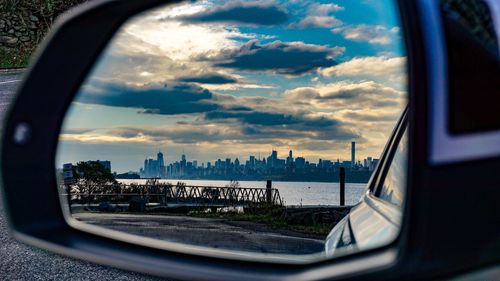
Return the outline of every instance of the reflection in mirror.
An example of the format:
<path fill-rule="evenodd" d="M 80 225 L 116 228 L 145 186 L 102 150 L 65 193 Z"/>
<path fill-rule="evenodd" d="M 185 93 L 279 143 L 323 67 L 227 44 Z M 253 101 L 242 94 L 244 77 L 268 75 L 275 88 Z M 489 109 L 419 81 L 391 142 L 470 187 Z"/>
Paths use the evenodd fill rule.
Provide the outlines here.
<path fill-rule="evenodd" d="M 88 225 L 99 226 L 103 234 L 114 235 L 119 232 L 153 239 L 158 246 L 174 250 L 217 255 L 222 253 L 252 259 L 306 262 L 332 256 L 332 235 L 349 240 L 351 252 L 356 249 L 356 239 L 368 248 L 381 245 L 369 242 L 371 231 L 349 223 L 349 213 L 362 212 L 365 219 L 379 211 L 365 206 L 367 183 L 378 166 L 379 158 L 406 103 L 406 81 L 405 56 L 395 3 L 391 1 L 288 2 L 276 1 L 202 1 L 169 5 L 145 12 L 129 20 L 115 35 L 78 91 L 66 115 L 60 136 L 56 164 L 63 204 L 73 225 L 91 231 Z M 358 238 L 355 230 L 365 233 Z"/>

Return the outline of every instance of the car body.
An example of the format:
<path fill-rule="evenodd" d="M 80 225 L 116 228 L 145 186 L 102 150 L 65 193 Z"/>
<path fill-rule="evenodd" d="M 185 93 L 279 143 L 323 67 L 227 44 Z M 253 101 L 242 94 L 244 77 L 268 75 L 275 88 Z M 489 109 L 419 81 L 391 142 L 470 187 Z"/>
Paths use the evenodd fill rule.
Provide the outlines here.
<path fill-rule="evenodd" d="M 397 237 L 401 226 L 402 214 L 402 202 L 395 203 L 381 195 L 384 188 L 384 181 L 393 161 L 395 152 L 400 144 L 408 141 L 407 136 L 402 137 L 408 129 L 407 112 L 405 111 L 396 126 L 392 135 L 389 140 L 383 153 L 380 162 L 367 185 L 367 191 L 356 205 L 351 209 L 349 214 L 340 221 L 331 231 L 328 235 L 325 241 L 325 253 L 328 257 L 343 252 L 348 253 L 353 251 L 368 250 L 380 245 L 384 245 L 389 243 Z M 401 168 L 405 170 L 404 163 Z"/>

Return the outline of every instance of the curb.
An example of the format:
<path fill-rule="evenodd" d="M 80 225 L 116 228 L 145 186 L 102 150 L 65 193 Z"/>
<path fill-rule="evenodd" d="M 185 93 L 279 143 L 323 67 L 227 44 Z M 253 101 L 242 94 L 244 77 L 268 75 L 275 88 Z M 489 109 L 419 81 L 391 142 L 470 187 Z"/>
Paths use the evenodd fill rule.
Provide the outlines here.
<path fill-rule="evenodd" d="M 9 69 L 0 69 L 0 75 L 3 74 L 17 74 L 25 72 L 28 69 L 26 68 L 13 68 Z"/>

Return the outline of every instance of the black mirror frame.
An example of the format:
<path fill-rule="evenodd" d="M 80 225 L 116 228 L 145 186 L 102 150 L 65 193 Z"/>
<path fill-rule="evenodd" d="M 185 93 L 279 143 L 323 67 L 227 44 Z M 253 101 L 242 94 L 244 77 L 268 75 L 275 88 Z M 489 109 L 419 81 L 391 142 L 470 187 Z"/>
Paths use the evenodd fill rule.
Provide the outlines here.
<path fill-rule="evenodd" d="M 408 193 L 404 210 L 404 220 L 399 238 L 391 244 L 380 248 L 311 264 L 297 265 L 241 261 L 179 253 L 112 239 L 75 229 L 67 223 L 60 205 L 54 169 L 56 147 L 63 118 L 73 96 L 102 50 L 118 28 L 130 17 L 140 12 L 168 2 L 160 0 L 106 0 L 92 2 L 66 16 L 59 21 L 37 55 L 36 62 L 31 68 L 20 88 L 5 122 L 2 143 L 1 167 L 4 198 L 12 233 L 16 238 L 29 244 L 67 255 L 121 268 L 167 277 L 180 279 L 243 280 L 278 280 L 359 279 L 417 278 L 442 277 L 463 270 L 467 260 L 466 268 L 475 268 L 498 261 L 498 244 L 491 244 L 494 238 L 490 235 L 482 238 L 493 246 L 492 253 L 479 256 L 479 252 L 474 252 L 476 259 L 472 261 L 459 255 L 438 261 L 428 253 L 437 254 L 453 244 L 437 245 L 428 231 L 434 227 L 445 232 L 436 219 L 445 218 L 455 212 L 463 214 L 463 210 L 448 206 L 444 213 L 429 221 L 428 216 L 430 211 L 439 210 L 436 206 L 443 200 L 459 200 L 457 196 L 446 199 L 444 191 L 437 189 L 436 193 L 431 193 L 430 187 L 436 186 L 431 179 L 440 179 L 447 174 L 446 167 L 436 172 L 428 165 L 427 158 L 427 95 L 429 90 L 428 75 L 431 65 L 424 43 L 426 24 L 422 15 L 425 11 L 421 3 L 427 0 L 398 1 L 403 25 L 408 57 L 410 107 L 409 108 L 410 131 Z M 500 159 L 491 159 L 487 166 L 498 168 Z M 459 191 L 466 195 L 471 192 L 459 185 Z M 463 168 L 482 169 L 478 163 Z M 466 204 L 467 211 L 478 211 L 474 207 Z M 481 198 L 494 197 L 491 190 Z M 488 178 L 490 184 L 495 180 Z M 465 218 L 474 218 L 470 214 Z M 467 232 L 457 238 L 463 238 Z"/>

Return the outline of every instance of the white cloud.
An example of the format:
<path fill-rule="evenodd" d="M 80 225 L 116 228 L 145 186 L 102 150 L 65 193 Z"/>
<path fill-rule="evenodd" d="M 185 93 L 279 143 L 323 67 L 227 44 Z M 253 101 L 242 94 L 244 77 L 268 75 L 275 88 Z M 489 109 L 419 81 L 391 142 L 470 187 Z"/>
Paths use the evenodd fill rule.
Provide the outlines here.
<path fill-rule="evenodd" d="M 342 21 L 330 15 L 330 13 L 339 11 L 345 9 L 337 4 L 329 3 L 331 4 L 326 4 L 312 3 L 308 8 L 307 15 L 302 20 L 297 23 L 290 24 L 289 28 L 295 28 L 302 29 L 314 27 L 326 28 L 330 28 L 337 27 L 342 25 Z"/>
<path fill-rule="evenodd" d="M 405 93 L 385 85 L 371 81 L 356 82 L 348 81 L 341 81 L 336 83 L 320 84 L 309 87 L 301 87 L 286 91 L 283 95 L 288 101 L 302 107 L 308 106 L 315 111 L 327 111 L 334 112 L 347 109 L 365 111 L 384 108 L 390 110 L 395 108 L 401 110 L 406 104 Z"/>
<path fill-rule="evenodd" d="M 384 77 L 394 77 L 406 74 L 405 64 L 406 66 L 406 57 L 370 56 L 372 57 L 356 57 L 350 60 L 331 67 L 321 69 L 319 72 L 324 76 L 361 76 Z"/>
<path fill-rule="evenodd" d="M 315 27 L 326 28 L 330 28 L 342 25 L 342 22 L 336 18 L 332 16 L 307 16 L 299 22 L 295 24 L 291 24 L 290 27 L 293 28 L 303 29 L 308 28 Z"/>
<path fill-rule="evenodd" d="M 238 28 L 215 24 L 207 25 L 197 24 L 187 25 L 174 20 L 178 16 L 196 13 L 205 9 L 209 3 L 203 1 L 198 4 L 191 3 L 165 7 L 151 11 L 127 22 L 111 42 L 105 52 L 104 57 L 95 69 L 93 76 L 98 76 L 101 80 L 116 83 L 126 83 L 136 85 L 171 83 L 181 77 L 199 75 L 203 72 L 221 71 L 214 68 L 210 62 L 197 59 L 202 55 L 221 52 L 221 50 L 236 49 L 241 46 L 241 39 L 271 39 L 275 36 L 241 32 Z M 243 77 L 239 77 L 238 82 L 230 85 L 201 85 L 212 90 L 218 89 L 263 88 L 271 88 L 271 85 L 260 85 L 254 82 L 244 81 Z"/>
<path fill-rule="evenodd" d="M 393 29 L 389 30 L 385 27 L 381 25 L 373 25 L 359 24 L 361 25 L 339 27 L 332 29 L 332 32 L 336 34 L 341 34 L 346 39 L 354 41 L 363 42 L 367 42 L 371 44 L 384 45 L 390 44 L 392 41 L 392 37 L 394 33 Z"/>
<path fill-rule="evenodd" d="M 309 9 L 310 13 L 313 13 L 317 15 L 325 15 L 330 13 L 340 11 L 345 9 L 343 7 L 333 3 L 326 4 L 314 3 L 310 5 L 308 9 Z"/>
<path fill-rule="evenodd" d="M 400 28 L 398 27 L 394 27 L 389 30 L 393 33 L 399 33 L 400 32 Z"/>

